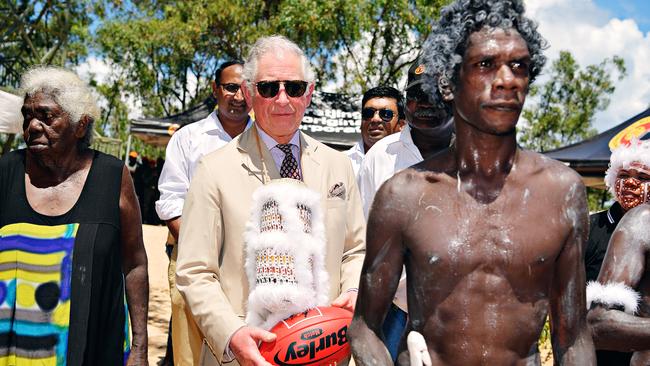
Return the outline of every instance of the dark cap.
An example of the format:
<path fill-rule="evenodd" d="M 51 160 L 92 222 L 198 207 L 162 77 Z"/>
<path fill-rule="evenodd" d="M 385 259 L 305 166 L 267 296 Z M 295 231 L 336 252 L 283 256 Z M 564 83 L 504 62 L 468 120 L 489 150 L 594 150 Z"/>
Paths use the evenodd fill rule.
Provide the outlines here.
<path fill-rule="evenodd" d="M 407 85 L 405 91 L 412 87 L 420 84 L 425 81 L 425 71 L 426 71 L 424 63 L 421 60 L 419 56 L 414 63 L 410 67 L 408 71 Z"/>

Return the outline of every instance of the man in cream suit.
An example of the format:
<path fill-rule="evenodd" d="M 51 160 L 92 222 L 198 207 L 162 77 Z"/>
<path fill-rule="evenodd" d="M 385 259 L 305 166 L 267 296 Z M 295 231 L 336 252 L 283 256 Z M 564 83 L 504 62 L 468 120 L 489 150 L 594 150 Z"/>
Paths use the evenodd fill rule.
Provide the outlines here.
<path fill-rule="evenodd" d="M 243 233 L 250 214 L 252 195 L 255 190 L 271 180 L 283 177 L 302 180 L 308 188 L 320 193 L 327 243 L 325 266 L 330 278 L 330 299 L 333 305 L 353 310 L 356 300 L 356 291 L 365 249 L 365 225 L 360 198 L 351 164 L 348 158 L 298 131 L 299 126 L 313 91 L 313 73 L 305 55 L 297 45 L 281 36 L 259 38 L 252 48 L 245 65 L 242 89 L 248 103 L 253 106 L 256 118 L 255 125 L 223 148 L 204 157 L 198 165 L 185 202 L 177 266 L 177 284 L 205 338 L 206 343 L 220 364 L 235 360 L 243 365 L 269 365 L 260 355 L 257 346 L 258 341 L 272 341 L 276 335 L 245 324 L 243 320 L 249 290 L 244 265 Z"/>

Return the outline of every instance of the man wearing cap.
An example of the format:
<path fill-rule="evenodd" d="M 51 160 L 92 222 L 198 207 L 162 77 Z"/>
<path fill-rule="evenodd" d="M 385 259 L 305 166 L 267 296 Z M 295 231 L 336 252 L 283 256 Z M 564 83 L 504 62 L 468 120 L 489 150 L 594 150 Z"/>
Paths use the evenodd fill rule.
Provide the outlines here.
<path fill-rule="evenodd" d="M 365 92 L 362 98 L 362 112 L 361 139 L 350 149 L 344 152 L 352 161 L 355 176 L 357 176 L 365 154 L 375 143 L 387 136 L 400 131 L 404 124 L 404 103 L 402 94 L 395 88 L 388 86 L 379 86 L 370 89 Z"/>
<path fill-rule="evenodd" d="M 366 218 L 376 192 L 382 184 L 397 172 L 420 162 L 424 159 L 449 146 L 452 140 L 453 132 L 453 124 L 450 107 L 442 103 L 434 105 L 420 86 L 424 80 L 425 66 L 418 58 L 409 69 L 406 90 L 406 104 L 405 113 L 407 124 L 399 134 L 394 134 L 377 142 L 372 150 L 367 153 L 361 166 L 358 179 Z M 404 326 L 406 322 L 406 278 L 403 272 L 394 302 L 390 309 L 383 327 L 387 347 L 395 361 L 397 355 L 397 350 Z"/>
<path fill-rule="evenodd" d="M 399 134 L 389 136 L 377 142 L 371 153 L 367 151 L 363 162 L 358 173 L 361 193 L 366 217 L 375 194 L 383 182 L 392 176 L 398 171 L 420 162 L 424 159 L 449 146 L 452 140 L 453 132 L 453 122 L 450 108 L 446 105 L 433 105 L 427 95 L 421 88 L 426 67 L 418 60 L 409 68 L 406 92 L 406 106 L 405 110 L 406 124 Z"/>
<path fill-rule="evenodd" d="M 176 262 L 178 250 L 176 243 L 178 238 L 183 206 L 196 166 L 201 157 L 225 145 L 251 125 L 252 121 L 248 114 L 251 108 L 246 102 L 241 91 L 243 61 L 234 61 L 223 62 L 215 72 L 215 78 L 212 84 L 213 95 L 217 101 L 218 108 L 202 120 L 185 126 L 172 135 L 166 150 L 166 160 L 158 183 L 161 196 L 156 203 L 156 210 L 160 218 L 165 221 L 170 231 L 167 247 L 170 263 L 168 271 L 172 309 L 171 331 L 174 365 L 198 365 L 203 337 L 176 287 Z"/>
<path fill-rule="evenodd" d="M 588 283 L 587 296 L 588 305 L 591 309 L 587 318 L 592 327 L 598 364 L 603 365 L 628 365 L 633 358 L 633 365 L 641 364 L 646 365 L 650 362 L 647 352 L 644 358 L 640 352 L 633 357 L 631 350 L 650 349 L 650 319 L 643 319 L 638 317 L 650 317 L 650 304 L 647 299 L 650 294 L 650 269 L 647 265 L 649 259 L 650 239 L 646 232 L 650 226 L 650 147 L 650 141 L 634 141 L 628 145 L 622 145 L 613 151 L 610 160 L 610 166 L 605 175 L 605 184 L 617 201 L 608 209 L 590 216 L 590 230 L 585 257 L 586 270 Z"/>

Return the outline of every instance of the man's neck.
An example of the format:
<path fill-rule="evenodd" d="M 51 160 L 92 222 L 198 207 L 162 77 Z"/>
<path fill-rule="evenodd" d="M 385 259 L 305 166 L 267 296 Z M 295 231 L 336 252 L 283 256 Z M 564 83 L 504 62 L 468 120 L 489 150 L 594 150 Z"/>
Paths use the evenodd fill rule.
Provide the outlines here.
<path fill-rule="evenodd" d="M 262 139 L 269 149 L 273 148 L 276 144 L 286 144 L 294 142 L 295 146 L 300 146 L 300 139 L 301 138 L 297 137 L 298 131 L 294 131 L 294 132 L 288 135 L 279 136 L 275 135 L 275 136 L 264 130 L 260 125 L 256 123 L 256 127 L 258 131 L 260 138 Z"/>
<path fill-rule="evenodd" d="M 517 154 L 516 132 L 500 135 L 492 134 L 480 131 L 466 123 L 456 123 L 455 157 L 458 177 L 461 181 L 463 188 L 480 202 L 489 203 L 496 199 L 504 186 L 506 178 L 514 167 Z"/>
<path fill-rule="evenodd" d="M 228 135 L 232 138 L 234 138 L 243 132 L 246 127 L 249 117 L 247 116 L 243 119 L 238 120 L 230 119 L 222 115 L 217 112 L 217 115 L 222 126 Z"/>
<path fill-rule="evenodd" d="M 448 147 L 450 143 L 452 134 L 451 130 L 440 134 L 439 136 L 431 136 L 423 133 L 416 128 L 411 128 L 410 133 L 414 144 L 418 149 L 423 158 L 426 159 L 438 152 Z"/>

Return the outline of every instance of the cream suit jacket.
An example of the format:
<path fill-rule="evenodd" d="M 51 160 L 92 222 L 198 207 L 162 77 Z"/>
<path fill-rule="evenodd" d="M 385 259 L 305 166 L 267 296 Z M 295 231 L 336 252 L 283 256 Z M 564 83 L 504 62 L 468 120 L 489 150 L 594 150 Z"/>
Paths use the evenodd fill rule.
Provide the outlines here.
<path fill-rule="evenodd" d="M 177 264 L 177 285 L 216 358 L 221 364 L 225 348 L 232 334 L 244 325 L 245 307 L 249 291 L 244 266 L 244 250 L 243 235 L 249 215 L 253 191 L 271 179 L 280 179 L 279 172 L 265 144 L 258 137 L 257 126 L 253 126 L 221 149 L 207 155 L 199 162 L 185 201 L 182 217 Z M 346 156 L 301 133 L 301 166 L 304 183 L 311 189 L 320 193 L 324 215 L 327 241 L 326 268 L 330 277 L 330 301 L 341 293 L 351 288 L 357 288 L 365 250 L 365 223 L 360 196 L 350 161 Z M 328 197 L 329 191 L 338 183 L 343 183 L 346 192 L 340 197 Z"/>

